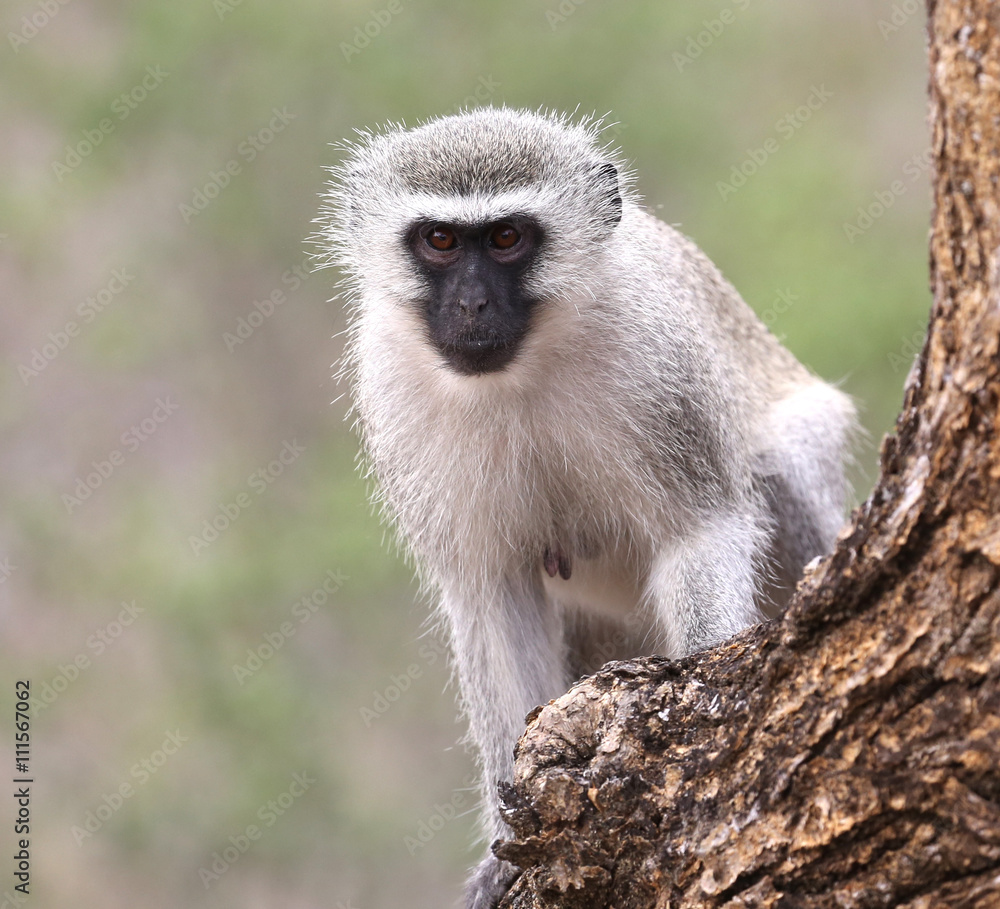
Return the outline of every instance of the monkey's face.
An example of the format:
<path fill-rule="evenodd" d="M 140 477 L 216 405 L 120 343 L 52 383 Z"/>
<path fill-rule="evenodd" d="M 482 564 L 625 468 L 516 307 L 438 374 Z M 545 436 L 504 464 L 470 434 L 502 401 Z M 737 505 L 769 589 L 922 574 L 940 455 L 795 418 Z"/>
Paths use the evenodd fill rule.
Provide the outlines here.
<path fill-rule="evenodd" d="M 530 217 L 522 216 L 483 224 L 460 224 L 422 221 L 412 226 L 405 240 L 429 291 L 418 303 L 430 341 L 451 369 L 465 376 L 501 371 L 514 359 L 528 331 L 536 302 L 526 291 L 524 278 L 535 260 L 543 240 L 540 228 Z"/>
<path fill-rule="evenodd" d="M 573 328 L 613 275 L 618 280 L 618 227 L 628 202 L 630 178 L 617 154 L 601 146 L 598 124 L 521 111 L 485 108 L 428 122 L 412 130 L 396 128 L 363 136 L 336 169 L 324 214 L 329 261 L 341 267 L 351 299 L 352 340 L 347 353 L 351 361 L 377 372 L 386 369 L 379 350 L 444 380 L 465 392 L 510 384 L 522 387 L 550 365 L 553 348 L 572 357 Z"/>

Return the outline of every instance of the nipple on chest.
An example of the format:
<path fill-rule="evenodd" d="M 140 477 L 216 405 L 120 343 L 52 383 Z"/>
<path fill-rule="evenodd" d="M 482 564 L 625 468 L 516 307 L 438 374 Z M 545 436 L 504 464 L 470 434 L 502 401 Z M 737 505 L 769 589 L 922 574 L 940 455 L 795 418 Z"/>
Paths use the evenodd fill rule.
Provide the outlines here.
<path fill-rule="evenodd" d="M 549 577 L 553 578 L 558 574 L 563 580 L 567 580 L 571 577 L 572 569 L 571 560 L 568 554 L 564 554 L 558 544 L 554 547 L 546 547 L 543 558 L 545 570 Z"/>

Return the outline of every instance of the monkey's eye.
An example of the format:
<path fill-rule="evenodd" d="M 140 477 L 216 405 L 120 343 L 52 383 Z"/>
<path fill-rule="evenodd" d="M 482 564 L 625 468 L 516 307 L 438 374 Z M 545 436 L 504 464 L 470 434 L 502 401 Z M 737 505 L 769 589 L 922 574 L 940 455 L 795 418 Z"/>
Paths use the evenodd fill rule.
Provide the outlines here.
<path fill-rule="evenodd" d="M 490 235 L 490 241 L 492 245 L 502 250 L 512 249 L 521 239 L 521 235 L 517 229 L 508 224 L 501 224 L 494 228 Z"/>
<path fill-rule="evenodd" d="M 449 228 L 442 226 L 436 226 L 428 232 L 425 238 L 427 244 L 437 251 L 445 251 L 453 249 L 457 244 L 457 239 L 454 232 Z"/>

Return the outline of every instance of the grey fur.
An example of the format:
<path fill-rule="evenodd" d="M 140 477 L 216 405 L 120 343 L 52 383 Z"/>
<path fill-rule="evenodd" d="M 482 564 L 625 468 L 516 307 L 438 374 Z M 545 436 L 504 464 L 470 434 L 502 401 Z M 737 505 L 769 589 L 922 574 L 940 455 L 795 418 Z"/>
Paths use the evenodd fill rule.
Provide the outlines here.
<path fill-rule="evenodd" d="M 845 486 L 842 465 L 856 418 L 849 398 L 811 374 L 777 341 L 694 244 L 640 208 L 620 155 L 601 144 L 599 124 L 509 109 L 483 109 L 430 122 L 414 130 L 363 135 L 336 171 L 323 219 L 330 262 L 342 268 L 352 300 L 350 337 L 344 371 L 352 386 L 362 440 L 382 495 L 428 585 L 439 592 L 440 613 L 449 628 L 463 700 L 484 773 L 485 833 L 490 839 L 504 835 L 495 786 L 512 775 L 512 750 L 528 710 L 565 690 L 575 672 L 596 668 L 597 659 L 645 650 L 675 657 L 709 646 L 781 607 L 807 560 L 829 549 L 843 517 Z M 409 227 L 419 219 L 464 224 L 489 223 L 516 214 L 533 217 L 545 228 L 545 246 L 524 281 L 538 304 L 524 347 L 503 372 L 472 377 L 453 374 L 428 344 L 414 304 L 427 294 L 403 243 Z M 469 907 L 494 906 L 511 876 L 490 855 L 470 883 Z M 572 578 L 547 577 L 544 560 L 550 549 L 570 559 Z"/>

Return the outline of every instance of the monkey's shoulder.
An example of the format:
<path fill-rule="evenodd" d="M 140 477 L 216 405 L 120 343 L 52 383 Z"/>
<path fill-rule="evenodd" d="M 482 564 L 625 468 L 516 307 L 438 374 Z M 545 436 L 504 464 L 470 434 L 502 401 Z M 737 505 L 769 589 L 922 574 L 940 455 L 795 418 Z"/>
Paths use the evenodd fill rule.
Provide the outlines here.
<path fill-rule="evenodd" d="M 761 389 L 780 388 L 809 378 L 808 370 L 779 341 L 710 258 L 693 240 L 648 212 L 637 208 L 633 214 L 632 228 L 646 255 L 660 285 L 671 298 L 671 304 L 681 303 L 702 339 L 721 355 L 731 367 L 742 368 L 744 380 Z"/>

